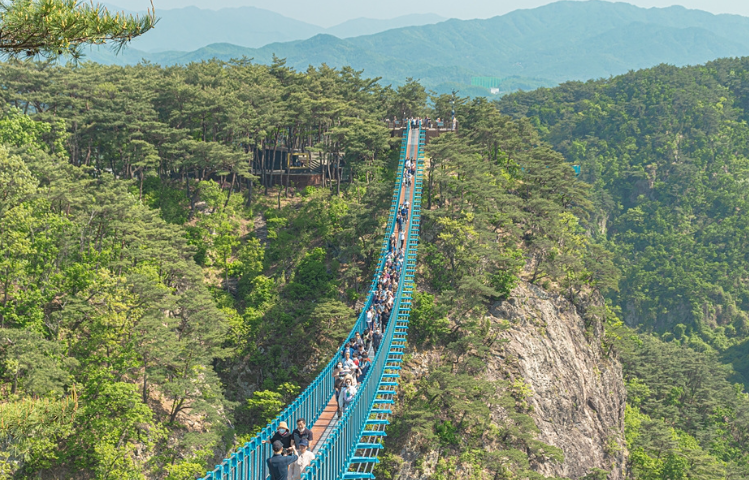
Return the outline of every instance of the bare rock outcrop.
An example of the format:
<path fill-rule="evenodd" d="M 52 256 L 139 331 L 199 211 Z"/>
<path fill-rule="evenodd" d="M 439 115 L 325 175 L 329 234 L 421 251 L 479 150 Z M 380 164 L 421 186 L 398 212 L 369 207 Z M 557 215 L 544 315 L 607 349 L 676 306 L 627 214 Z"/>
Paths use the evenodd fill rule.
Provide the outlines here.
<path fill-rule="evenodd" d="M 539 440 L 562 449 L 565 457 L 563 463 L 543 463 L 532 466 L 543 475 L 581 479 L 596 468 L 609 471 L 608 480 L 620 480 L 624 478 L 625 453 L 623 436 L 624 422 L 625 390 L 620 363 L 603 354 L 601 347 L 602 328 L 598 325 L 586 326 L 585 321 L 567 300 L 529 284 L 520 284 L 508 300 L 495 304 L 489 311 L 494 322 L 508 321 L 511 327 L 501 334 L 507 341 L 496 349 L 494 358 L 489 361 L 489 376 L 523 378 L 534 392 L 528 401 L 534 407 L 531 415 L 540 430 Z"/>

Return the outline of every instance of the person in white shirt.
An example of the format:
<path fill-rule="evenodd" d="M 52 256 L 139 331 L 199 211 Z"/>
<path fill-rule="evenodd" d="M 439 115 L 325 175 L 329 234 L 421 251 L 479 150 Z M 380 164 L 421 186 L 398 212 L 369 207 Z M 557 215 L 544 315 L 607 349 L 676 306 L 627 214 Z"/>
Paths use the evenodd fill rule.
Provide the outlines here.
<path fill-rule="evenodd" d="M 289 466 L 289 472 L 291 480 L 301 480 L 301 475 L 305 469 L 316 456 L 309 450 L 308 441 L 303 438 L 300 442 L 297 460 Z"/>
<path fill-rule="evenodd" d="M 353 401 L 357 393 L 356 379 L 349 375 L 347 375 L 345 379 L 344 386 L 341 390 L 339 397 L 339 404 L 341 408 L 344 413 Z"/>
<path fill-rule="evenodd" d="M 348 374 L 352 374 L 353 375 L 358 367 L 356 365 L 350 357 L 350 355 L 347 351 L 345 354 L 345 358 L 342 363 L 343 367 L 343 371 L 348 375 Z"/>

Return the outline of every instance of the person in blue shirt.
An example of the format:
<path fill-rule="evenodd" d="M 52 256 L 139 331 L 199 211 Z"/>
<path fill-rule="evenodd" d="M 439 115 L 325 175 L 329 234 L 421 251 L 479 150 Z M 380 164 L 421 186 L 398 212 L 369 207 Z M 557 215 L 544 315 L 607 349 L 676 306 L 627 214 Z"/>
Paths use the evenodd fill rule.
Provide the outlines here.
<path fill-rule="evenodd" d="M 293 453 L 291 455 L 283 456 L 282 453 L 284 448 L 282 443 L 280 441 L 276 441 L 272 444 L 273 448 L 273 456 L 267 460 L 267 464 L 269 471 L 271 480 L 288 480 L 288 466 L 295 462 L 298 458 L 295 448 L 292 445 L 291 449 Z"/>

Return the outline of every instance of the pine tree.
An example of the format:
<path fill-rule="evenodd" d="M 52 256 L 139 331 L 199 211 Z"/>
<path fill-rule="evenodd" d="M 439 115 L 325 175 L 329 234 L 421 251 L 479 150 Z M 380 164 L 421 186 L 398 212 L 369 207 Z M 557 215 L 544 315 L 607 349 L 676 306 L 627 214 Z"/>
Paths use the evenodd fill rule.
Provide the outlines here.
<path fill-rule="evenodd" d="M 0 50 L 11 56 L 30 56 L 39 55 L 52 58 L 62 55 L 68 55 L 78 59 L 81 55 L 81 46 L 88 44 L 99 45 L 111 40 L 121 47 L 134 38 L 152 29 L 157 21 L 152 7 L 145 16 L 135 16 L 118 13 L 113 15 L 105 8 L 100 5 L 81 3 L 77 0 L 13 0 L 9 2 L 4 2 L 0 8 L 0 28 L 1 34 Z"/>

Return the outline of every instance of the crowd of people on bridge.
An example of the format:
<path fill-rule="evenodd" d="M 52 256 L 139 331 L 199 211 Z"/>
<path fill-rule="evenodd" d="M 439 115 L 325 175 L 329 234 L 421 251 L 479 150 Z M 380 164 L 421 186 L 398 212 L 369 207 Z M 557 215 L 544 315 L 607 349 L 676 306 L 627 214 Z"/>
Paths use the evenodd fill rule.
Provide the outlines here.
<path fill-rule="evenodd" d="M 340 360 L 333 371 L 335 393 L 338 407 L 337 412 L 341 417 L 352 403 L 371 365 L 371 358 L 378 351 L 391 315 L 405 260 L 404 255 L 406 236 L 406 226 L 409 216 L 410 204 L 407 200 L 397 208 L 395 228 L 388 242 L 388 251 L 385 258 L 384 267 L 377 278 L 376 286 L 371 303 L 365 314 L 365 328 L 362 334 L 358 332 L 343 347 Z M 405 170 L 415 175 L 416 162 L 407 157 Z"/>
<path fill-rule="evenodd" d="M 383 268 L 377 279 L 377 283 L 370 306 L 366 312 L 366 327 L 362 333 L 358 332 L 345 344 L 341 352 L 341 358 L 333 370 L 335 397 L 338 406 L 337 413 L 340 418 L 353 402 L 361 384 L 372 365 L 372 358 L 379 349 L 390 318 L 404 265 L 405 234 L 411 206 L 407 200 L 397 208 L 395 228 L 389 240 L 389 245 Z M 312 430 L 306 428 L 306 420 L 301 418 L 297 420 L 297 428 L 291 433 L 286 422 L 280 422 L 276 431 L 270 439 L 262 442 L 272 444 L 273 454 L 267 461 L 271 480 L 301 480 L 302 473 L 315 457 L 311 450 L 314 437 Z M 405 166 L 412 179 L 416 171 L 416 161 L 407 157 Z"/>
<path fill-rule="evenodd" d="M 407 157 L 405 162 L 403 175 L 403 179 L 402 181 L 405 186 L 410 187 L 413 183 L 413 179 L 415 178 L 417 163 L 415 159 L 413 160 Z"/>
<path fill-rule="evenodd" d="M 447 120 L 440 118 L 433 119 L 427 116 L 425 117 L 403 117 L 402 122 L 393 117 L 392 124 L 394 128 L 400 125 L 404 125 L 408 124 L 412 129 L 423 128 L 433 129 L 432 128 L 451 130 L 457 130 L 458 119 L 453 115 L 452 120 Z M 385 121 L 390 125 L 390 120 Z"/>

